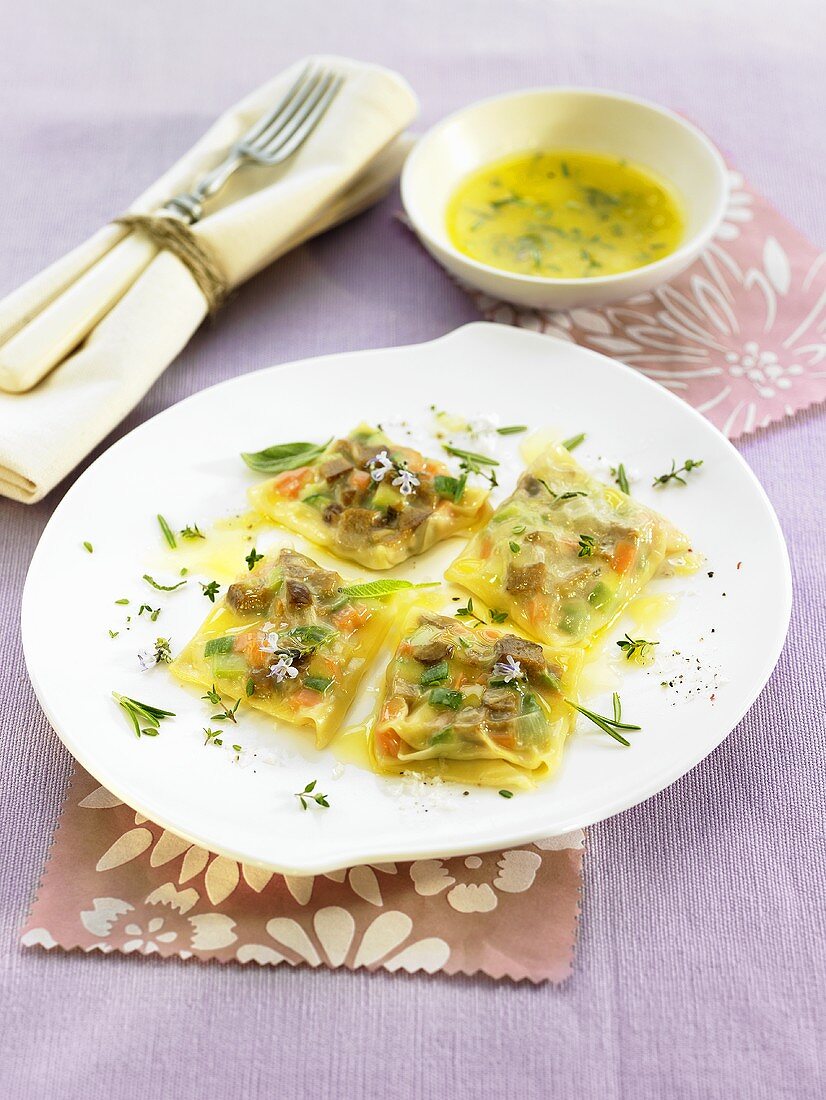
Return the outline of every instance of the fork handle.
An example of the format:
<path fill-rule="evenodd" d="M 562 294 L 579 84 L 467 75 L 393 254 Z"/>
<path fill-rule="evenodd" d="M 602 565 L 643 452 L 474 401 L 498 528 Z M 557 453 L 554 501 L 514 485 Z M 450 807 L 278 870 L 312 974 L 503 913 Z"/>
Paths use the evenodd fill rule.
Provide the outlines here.
<path fill-rule="evenodd" d="M 130 234 L 117 244 L 98 262 L 0 348 L 0 389 L 15 393 L 24 392 L 35 385 L 81 343 L 135 282 L 157 253 L 156 247 L 142 234 Z"/>

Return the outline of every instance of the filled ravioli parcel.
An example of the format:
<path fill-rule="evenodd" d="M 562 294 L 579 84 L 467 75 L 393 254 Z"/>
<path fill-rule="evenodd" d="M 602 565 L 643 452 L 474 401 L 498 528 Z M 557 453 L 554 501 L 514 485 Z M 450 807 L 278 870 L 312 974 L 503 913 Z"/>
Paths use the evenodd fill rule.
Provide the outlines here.
<path fill-rule="evenodd" d="M 179 678 L 241 701 L 289 723 L 314 727 L 319 748 L 328 743 L 345 715 L 368 664 L 380 646 L 394 615 L 393 601 L 351 598 L 339 574 L 319 567 L 311 558 L 284 548 L 276 555 L 259 560 L 254 569 L 229 587 L 226 598 L 218 604 L 170 668 Z"/>
<path fill-rule="evenodd" d="M 581 650 L 553 652 L 504 630 L 482 626 L 473 629 L 460 620 L 415 609 L 406 620 L 403 637 L 387 670 L 384 694 L 371 733 L 371 758 L 377 770 L 384 773 L 417 772 L 466 783 L 525 786 L 554 769 L 577 714 L 565 699 L 576 701 L 576 682 L 582 659 Z"/>
<path fill-rule="evenodd" d="M 413 449 L 393 443 L 380 431 L 363 425 L 346 437 L 332 441 L 310 464 L 285 471 L 253 488 L 250 494 L 254 507 L 269 518 L 341 557 L 351 559 L 371 569 L 388 569 L 427 549 L 439 541 L 478 524 L 488 514 L 487 491 L 467 484 L 466 476 L 454 477 L 444 464 Z"/>
<path fill-rule="evenodd" d="M 446 572 L 447 579 L 459 583 L 491 605 L 506 611 L 513 622 L 543 642 L 555 645 L 587 645 L 616 618 L 655 575 L 694 571 L 699 564 L 687 538 L 668 521 L 615 487 L 597 481 L 583 469 L 563 446 L 548 447 L 521 476 L 516 488 Z"/>

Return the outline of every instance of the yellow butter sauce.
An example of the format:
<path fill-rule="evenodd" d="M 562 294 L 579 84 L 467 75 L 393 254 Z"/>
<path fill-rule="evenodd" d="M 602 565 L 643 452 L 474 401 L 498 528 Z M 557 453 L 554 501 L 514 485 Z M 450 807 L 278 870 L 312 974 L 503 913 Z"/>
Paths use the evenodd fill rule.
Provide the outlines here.
<path fill-rule="evenodd" d="M 462 181 L 448 205 L 447 226 L 450 240 L 459 251 L 490 266 L 522 274 L 554 278 L 590 278 L 616 274 L 647 265 L 674 252 L 684 236 L 684 219 L 679 198 L 671 185 L 646 168 L 614 156 L 563 150 L 520 154 L 482 168 Z"/>

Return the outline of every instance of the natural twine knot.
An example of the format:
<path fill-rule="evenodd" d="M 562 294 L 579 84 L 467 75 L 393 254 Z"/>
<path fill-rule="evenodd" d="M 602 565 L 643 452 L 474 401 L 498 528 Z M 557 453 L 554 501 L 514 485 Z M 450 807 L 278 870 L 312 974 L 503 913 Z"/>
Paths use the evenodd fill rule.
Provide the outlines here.
<path fill-rule="evenodd" d="M 209 312 L 214 313 L 221 306 L 230 289 L 228 280 L 216 259 L 211 255 L 186 223 L 176 218 L 161 216 L 134 214 L 113 219 L 115 223 L 143 232 L 159 249 L 169 251 L 185 265 L 207 301 Z"/>

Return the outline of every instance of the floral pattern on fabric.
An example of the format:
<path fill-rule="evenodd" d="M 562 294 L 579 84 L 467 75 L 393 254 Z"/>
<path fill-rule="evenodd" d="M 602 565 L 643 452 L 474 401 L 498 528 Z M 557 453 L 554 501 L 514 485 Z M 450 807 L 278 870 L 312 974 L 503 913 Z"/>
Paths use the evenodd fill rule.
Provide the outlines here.
<path fill-rule="evenodd" d="M 209 852 L 147 821 L 78 768 L 66 800 L 41 888 L 21 937 L 24 946 L 250 963 L 433 973 L 485 973 L 495 978 L 563 981 L 570 973 L 578 919 L 584 837 L 581 831 L 503 852 L 407 863 L 377 863 L 306 877 L 277 875 Z"/>

